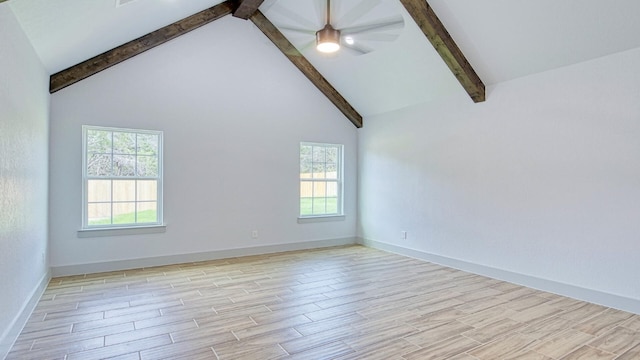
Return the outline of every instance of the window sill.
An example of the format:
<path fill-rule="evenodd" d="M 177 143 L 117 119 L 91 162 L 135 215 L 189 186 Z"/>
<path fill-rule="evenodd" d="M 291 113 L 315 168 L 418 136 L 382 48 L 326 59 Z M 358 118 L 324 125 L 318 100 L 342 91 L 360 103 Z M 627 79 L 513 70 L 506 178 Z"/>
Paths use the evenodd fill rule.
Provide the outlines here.
<path fill-rule="evenodd" d="M 78 230 L 77 234 L 78 238 L 102 237 L 111 236 L 136 235 L 145 234 L 162 233 L 166 232 L 166 224 L 160 225 L 143 226 L 135 227 L 107 228 L 82 229 Z"/>
<path fill-rule="evenodd" d="M 300 217 L 299 216 L 297 220 L 298 224 L 311 223 L 323 222 L 344 221 L 345 219 L 345 215 L 327 215 L 325 216 L 318 216 Z"/>

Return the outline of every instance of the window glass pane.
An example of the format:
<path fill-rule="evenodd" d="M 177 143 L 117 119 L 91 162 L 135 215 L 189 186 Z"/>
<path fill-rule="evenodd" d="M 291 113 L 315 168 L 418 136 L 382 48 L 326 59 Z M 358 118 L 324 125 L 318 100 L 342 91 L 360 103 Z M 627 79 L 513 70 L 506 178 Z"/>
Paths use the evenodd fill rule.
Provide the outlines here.
<path fill-rule="evenodd" d="M 301 169 L 300 178 L 303 179 L 308 179 L 312 178 L 312 166 L 310 162 L 304 162 L 306 163 L 301 163 Z"/>
<path fill-rule="evenodd" d="M 324 182 L 315 182 L 313 185 L 313 197 L 325 197 L 326 195 L 326 183 Z"/>
<path fill-rule="evenodd" d="M 337 197 L 328 197 L 330 198 L 326 198 L 326 212 L 330 214 L 334 214 L 338 213 L 338 201 Z"/>
<path fill-rule="evenodd" d="M 137 180 L 137 201 L 157 201 L 157 180 Z"/>
<path fill-rule="evenodd" d="M 111 203 L 89 203 L 88 206 L 88 225 L 102 225 L 111 224 Z"/>
<path fill-rule="evenodd" d="M 138 202 L 137 205 L 137 223 L 154 223 L 158 222 L 157 213 L 157 202 Z"/>
<path fill-rule="evenodd" d="M 300 197 L 312 197 L 313 195 L 313 183 L 309 181 L 300 181 Z"/>
<path fill-rule="evenodd" d="M 87 145 L 86 143 L 87 153 L 111 153 L 111 148 L 112 140 L 111 136 L 112 132 L 110 131 L 92 130 L 88 130 L 86 137 Z"/>
<path fill-rule="evenodd" d="M 338 195 L 338 186 L 337 182 L 327 182 L 326 185 L 326 196 L 331 197 L 337 197 Z"/>
<path fill-rule="evenodd" d="M 300 150 L 300 156 L 301 160 L 304 160 L 310 162 L 312 161 L 312 153 L 313 147 L 309 145 L 301 145 Z"/>
<path fill-rule="evenodd" d="M 325 162 L 325 147 L 323 146 L 313 146 L 313 161 L 316 162 Z"/>
<path fill-rule="evenodd" d="M 88 180 L 87 187 L 87 194 L 88 202 L 111 202 L 111 180 Z"/>
<path fill-rule="evenodd" d="M 110 176 L 112 167 L 111 159 L 112 159 L 111 155 L 103 154 L 88 154 L 87 159 L 87 176 Z"/>
<path fill-rule="evenodd" d="M 313 199 L 311 198 L 301 198 L 300 201 L 300 214 L 303 215 L 311 215 L 313 214 L 312 210 Z"/>
<path fill-rule="evenodd" d="M 158 177 L 158 158 L 154 156 L 137 156 L 137 176 L 144 177 Z"/>
<path fill-rule="evenodd" d="M 313 198 L 313 214 L 324 214 L 326 210 L 325 203 L 325 198 Z"/>
<path fill-rule="evenodd" d="M 157 156 L 158 148 L 158 135 L 146 134 L 137 134 L 137 155 L 144 155 Z"/>
<path fill-rule="evenodd" d="M 135 194 L 135 190 L 136 180 L 113 180 L 113 201 L 135 201 L 136 197 Z"/>
<path fill-rule="evenodd" d="M 136 134 L 127 132 L 113 132 L 113 154 L 125 154 L 134 155 L 136 152 Z"/>
<path fill-rule="evenodd" d="M 313 147 L 308 145 L 301 145 L 300 150 L 300 178 L 312 178 L 312 151 Z"/>
<path fill-rule="evenodd" d="M 326 150 L 326 162 L 329 163 L 337 163 L 338 159 L 338 148 L 336 147 L 327 147 Z"/>
<path fill-rule="evenodd" d="M 316 179 L 321 179 L 325 178 L 325 164 L 323 163 L 315 163 L 314 161 L 313 166 L 313 178 Z"/>
<path fill-rule="evenodd" d="M 327 163 L 326 166 L 326 178 L 329 179 L 337 179 L 338 177 L 338 169 L 337 164 L 333 163 Z"/>
<path fill-rule="evenodd" d="M 129 202 L 125 203 L 113 203 L 113 224 L 128 224 L 135 223 L 135 202 Z"/>
<path fill-rule="evenodd" d="M 133 155 L 114 155 L 113 160 L 113 176 L 135 176 L 135 171 L 136 164 L 135 160 L 137 158 Z"/>

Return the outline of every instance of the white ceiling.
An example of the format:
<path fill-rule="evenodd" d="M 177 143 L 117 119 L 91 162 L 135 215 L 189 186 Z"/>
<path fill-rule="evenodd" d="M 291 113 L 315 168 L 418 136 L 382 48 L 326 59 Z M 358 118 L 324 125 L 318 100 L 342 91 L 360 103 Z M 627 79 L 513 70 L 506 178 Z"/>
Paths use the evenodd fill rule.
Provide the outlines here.
<path fill-rule="evenodd" d="M 484 82 L 489 85 L 635 48 L 640 47 L 640 1 L 635 0 L 492 0 L 430 0 L 429 2 Z M 311 48 L 304 48 L 303 52 L 316 67 L 353 106 L 364 116 L 390 111 L 419 103 L 431 101 L 464 91 L 401 5 L 398 0 L 333 0 L 334 18 L 337 22 L 354 8 L 372 10 L 358 19 L 351 17 L 350 24 L 336 24 L 337 27 L 372 21 L 399 14 L 404 17 L 404 27 L 394 32 L 398 37 L 392 42 L 372 43 L 375 51 L 360 56 L 320 56 Z M 221 0 L 135 0 L 116 8 L 116 0 L 9 0 L 9 4 L 48 71 L 54 73 L 211 6 L 218 4 Z M 300 27 L 312 24 L 322 25 L 321 12 L 322 0 L 266 0 L 260 9 L 277 25 L 283 25 L 282 9 L 289 9 L 289 18 L 297 20 L 284 25 Z M 284 31 L 294 44 L 302 46 L 305 42 Z M 255 26 L 247 20 L 247 26 Z"/>

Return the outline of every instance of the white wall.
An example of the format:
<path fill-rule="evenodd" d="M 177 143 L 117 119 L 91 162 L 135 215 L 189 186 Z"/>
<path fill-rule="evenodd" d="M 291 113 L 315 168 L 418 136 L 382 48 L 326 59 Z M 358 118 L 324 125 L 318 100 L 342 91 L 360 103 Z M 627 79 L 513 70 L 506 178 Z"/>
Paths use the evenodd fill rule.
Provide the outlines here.
<path fill-rule="evenodd" d="M 24 317 L 30 314 L 30 301 L 39 297 L 42 286 L 46 285 L 48 270 L 46 262 L 47 249 L 47 178 L 48 106 L 48 76 L 9 7 L 7 2 L 0 5 L 0 290 L 0 359 L 4 356 L 24 324 Z"/>
<path fill-rule="evenodd" d="M 74 265 L 90 264 L 275 245 L 296 244 L 315 240 L 356 239 L 356 190 L 357 130 L 269 41 L 251 22 L 228 16 L 102 72 L 52 95 L 51 130 L 51 168 L 50 227 L 51 261 L 54 271 L 72 272 L 82 268 Z M 81 225 L 81 128 L 82 124 L 164 130 L 164 215 L 167 226 L 166 233 L 107 237 L 78 238 L 77 233 Z M 298 224 L 298 151 L 300 140 L 345 144 L 345 221 Z M 259 239 L 251 239 L 251 230 L 259 230 Z"/>
<path fill-rule="evenodd" d="M 621 302 L 613 305 L 640 312 L 640 107 L 640 48 L 588 62 L 499 84 L 488 88 L 488 101 L 474 105 L 464 93 L 450 101 L 423 105 L 369 118 L 359 135 L 359 236 L 395 250 L 478 268 L 494 269 L 532 285 L 540 278 L 545 286 L 600 302 Z M 406 240 L 400 239 L 402 230 L 409 232 Z"/>

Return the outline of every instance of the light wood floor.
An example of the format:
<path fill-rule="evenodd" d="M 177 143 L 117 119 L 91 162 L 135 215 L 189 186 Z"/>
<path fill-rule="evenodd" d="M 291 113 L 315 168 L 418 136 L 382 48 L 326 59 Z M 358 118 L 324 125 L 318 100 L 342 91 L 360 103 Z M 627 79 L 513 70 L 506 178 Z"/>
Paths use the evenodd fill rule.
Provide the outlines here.
<path fill-rule="evenodd" d="M 353 246 L 239 258 L 53 279 L 7 359 L 127 359 L 306 359 L 455 359 L 640 359 L 640 316 L 543 292 L 360 246 Z"/>

